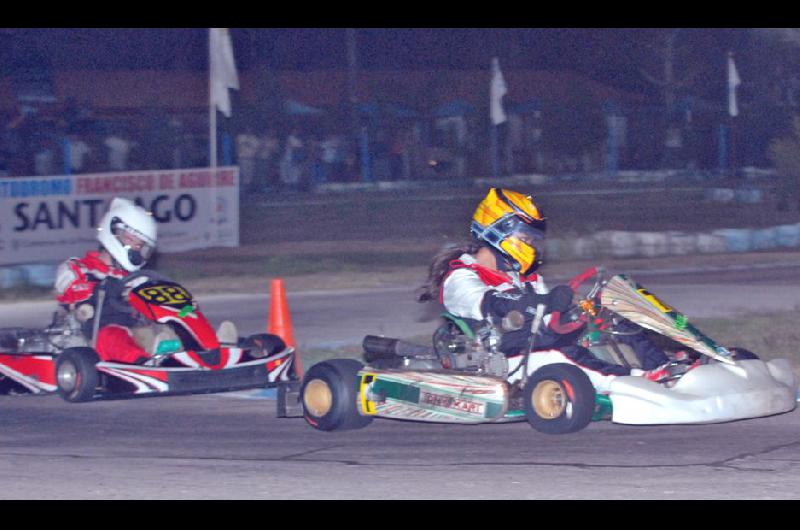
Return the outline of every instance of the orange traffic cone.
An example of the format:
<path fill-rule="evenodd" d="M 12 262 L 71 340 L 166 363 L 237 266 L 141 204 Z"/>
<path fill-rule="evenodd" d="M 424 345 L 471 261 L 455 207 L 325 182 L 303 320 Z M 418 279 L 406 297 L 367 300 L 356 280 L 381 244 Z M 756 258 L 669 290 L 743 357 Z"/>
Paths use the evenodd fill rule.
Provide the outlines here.
<path fill-rule="evenodd" d="M 291 319 L 288 306 L 283 279 L 278 278 L 271 280 L 270 291 L 270 308 L 267 332 L 281 337 L 287 346 L 296 347 L 296 343 L 293 335 Z M 302 366 L 299 352 L 295 350 L 294 355 L 295 371 L 298 377 L 302 378 Z"/>

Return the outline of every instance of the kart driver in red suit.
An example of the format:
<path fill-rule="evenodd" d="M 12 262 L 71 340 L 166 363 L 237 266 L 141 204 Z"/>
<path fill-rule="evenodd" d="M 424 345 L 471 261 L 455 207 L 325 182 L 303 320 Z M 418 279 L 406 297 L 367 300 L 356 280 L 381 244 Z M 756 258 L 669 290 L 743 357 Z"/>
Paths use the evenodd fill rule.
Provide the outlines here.
<path fill-rule="evenodd" d="M 87 252 L 82 258 L 70 258 L 60 264 L 56 273 L 55 288 L 58 302 L 74 314 L 83 325 L 84 334 L 91 339 L 98 295 L 96 287 L 105 279 L 111 288 L 106 296 L 122 296 L 121 282 L 127 275 L 142 268 L 155 250 L 157 235 L 156 222 L 151 213 L 124 198 L 114 198 L 98 227 L 99 250 Z M 131 329 L 136 323 L 135 317 L 104 304 L 101 314 L 95 349 L 101 360 L 128 363 L 143 363 L 153 356 L 136 342 Z"/>

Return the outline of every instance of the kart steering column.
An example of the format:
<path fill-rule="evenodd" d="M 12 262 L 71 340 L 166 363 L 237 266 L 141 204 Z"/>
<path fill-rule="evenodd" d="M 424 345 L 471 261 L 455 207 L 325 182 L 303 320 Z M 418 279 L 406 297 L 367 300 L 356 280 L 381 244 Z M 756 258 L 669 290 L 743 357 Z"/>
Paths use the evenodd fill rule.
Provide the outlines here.
<path fill-rule="evenodd" d="M 92 348 L 96 351 L 96 347 L 101 317 L 106 294 L 105 290 L 104 285 L 99 285 L 98 294 L 98 300 L 96 305 L 96 309 L 92 329 L 92 335 L 91 344 Z"/>

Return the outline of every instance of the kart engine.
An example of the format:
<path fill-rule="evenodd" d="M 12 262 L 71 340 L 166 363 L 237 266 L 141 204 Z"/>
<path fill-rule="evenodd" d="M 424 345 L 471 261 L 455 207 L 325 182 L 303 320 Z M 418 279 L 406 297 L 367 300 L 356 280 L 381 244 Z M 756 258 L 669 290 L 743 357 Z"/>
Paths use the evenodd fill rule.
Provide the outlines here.
<path fill-rule="evenodd" d="M 89 343 L 84 335 L 81 322 L 76 317 L 74 313 L 63 310 L 59 310 L 54 313 L 52 323 L 44 332 L 45 337 L 50 346 L 57 351 L 72 347 L 81 347 L 89 345 Z"/>
<path fill-rule="evenodd" d="M 505 355 L 496 349 L 500 340 L 500 336 L 496 328 L 489 322 L 479 327 L 474 337 L 469 337 L 453 321 L 449 321 L 434 332 L 434 349 L 444 369 L 471 372 L 505 378 L 508 373 L 508 363 Z"/>
<path fill-rule="evenodd" d="M 46 329 L 12 328 L 6 328 L 0 329 L 0 351 L 15 353 L 57 353 L 68 347 L 82 347 L 88 344 L 81 329 L 81 324 L 71 315 L 60 310 L 54 313 L 52 323 Z"/>

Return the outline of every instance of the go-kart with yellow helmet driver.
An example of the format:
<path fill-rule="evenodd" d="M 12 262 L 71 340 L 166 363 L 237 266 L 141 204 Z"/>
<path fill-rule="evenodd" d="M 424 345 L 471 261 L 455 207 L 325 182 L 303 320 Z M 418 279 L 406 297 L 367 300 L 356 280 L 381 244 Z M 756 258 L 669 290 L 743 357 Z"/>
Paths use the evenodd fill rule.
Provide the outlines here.
<path fill-rule="evenodd" d="M 581 333 L 579 328 L 568 334 L 557 333 L 553 328 L 557 323 L 553 317 L 566 311 L 572 305 L 573 291 L 568 285 L 560 285 L 549 291 L 542 276 L 537 271 L 542 262 L 545 239 L 546 218 L 530 196 L 506 189 L 492 188 L 475 210 L 471 223 L 473 241 L 444 250 L 434 257 L 427 282 L 419 298 L 421 302 L 437 299 L 450 314 L 476 324 L 489 316 L 499 321 L 514 311 L 525 316 L 526 324 L 503 335 L 498 349 L 507 355 L 518 355 L 535 343 L 535 350 L 557 348 L 570 363 L 605 377 L 632 374 L 629 368 L 604 361 L 576 342 Z M 666 377 L 670 361 L 666 354 L 641 333 L 635 333 L 637 327 L 628 321 L 618 325 L 634 332 L 619 337 L 620 341 L 628 344 L 635 352 L 643 369 L 636 372 L 654 381 Z M 545 306 L 545 315 L 535 337 L 530 336 L 536 306 Z"/>
<path fill-rule="evenodd" d="M 100 246 L 98 250 L 89 251 L 81 258 L 70 258 L 60 264 L 56 272 L 55 287 L 58 302 L 68 310 L 73 312 L 82 325 L 85 336 L 91 337 L 96 326 L 95 348 L 101 360 L 131 363 L 142 363 L 152 356 L 134 340 L 131 328 L 136 325 L 136 318 L 130 313 L 121 311 L 112 304 L 103 304 L 99 323 L 95 326 L 94 319 L 98 302 L 98 285 L 103 281 L 106 290 L 105 299 L 122 296 L 122 280 L 131 273 L 142 269 L 155 250 L 157 239 L 157 226 L 152 214 L 128 199 L 114 198 L 99 224 L 97 236 Z"/>
<path fill-rule="evenodd" d="M 472 218 L 472 241 L 436 254 L 418 300 L 439 301 L 444 305 L 443 323 L 434 330 L 430 346 L 384 336 L 366 335 L 362 343 L 365 364 L 356 359 L 331 359 L 315 364 L 305 374 L 297 396 L 307 423 L 318 430 L 330 431 L 363 428 L 376 418 L 456 424 L 501 423 L 527 420 L 534 429 L 547 434 L 575 433 L 594 420 L 609 419 L 617 423 L 640 425 L 713 423 L 772 415 L 795 410 L 798 381 L 786 358 L 764 362 L 747 349 L 721 346 L 690 323 L 686 316 L 622 273 L 607 277 L 603 267 L 591 267 L 550 291 L 538 271 L 545 235 L 545 217 L 531 197 L 509 190 L 492 188 L 478 206 Z"/>

